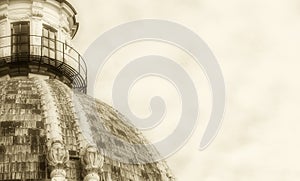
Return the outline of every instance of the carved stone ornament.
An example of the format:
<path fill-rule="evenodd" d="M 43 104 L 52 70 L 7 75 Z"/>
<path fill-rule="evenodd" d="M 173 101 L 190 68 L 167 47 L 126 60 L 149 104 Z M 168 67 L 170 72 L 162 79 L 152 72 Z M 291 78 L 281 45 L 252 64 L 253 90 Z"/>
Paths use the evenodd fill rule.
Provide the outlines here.
<path fill-rule="evenodd" d="M 28 14 L 22 15 L 10 15 L 7 17 L 11 20 L 15 20 L 20 21 L 31 19 L 30 18 L 31 15 L 27 13 Z"/>
<path fill-rule="evenodd" d="M 61 14 L 60 23 L 61 27 L 68 31 L 69 31 L 69 22 L 67 16 L 65 14 Z"/>
<path fill-rule="evenodd" d="M 4 4 L 0 5 L 0 12 L 1 12 L 0 16 L 0 20 L 6 19 L 8 16 L 8 1 L 7 4 Z"/>
<path fill-rule="evenodd" d="M 0 15 L 0 20 L 6 19 L 8 16 L 8 14 L 7 13 L 3 13 L 1 14 Z"/>
<path fill-rule="evenodd" d="M 66 178 L 66 171 L 63 169 L 55 169 L 51 172 L 50 177 L 51 177 L 51 181 L 66 181 L 68 180 L 64 178 Z"/>
<path fill-rule="evenodd" d="M 33 2 L 32 7 L 32 16 L 41 17 L 43 17 L 43 7 L 42 3 L 38 2 Z"/>
<path fill-rule="evenodd" d="M 55 168 L 64 168 L 65 164 L 67 163 L 69 159 L 69 155 L 68 151 L 60 140 L 55 140 L 57 141 L 53 141 L 50 148 L 49 148 L 47 156 L 48 163 L 49 165 L 54 167 Z"/>
<path fill-rule="evenodd" d="M 100 154 L 97 148 L 98 147 L 92 146 L 91 145 L 86 148 L 82 157 L 82 165 L 84 166 L 84 170 L 85 176 L 84 181 L 99 181 L 99 177 L 98 173 L 99 171 L 103 166 L 104 161 L 104 157 L 101 155 Z"/>
<path fill-rule="evenodd" d="M 85 176 L 83 181 L 99 181 L 100 179 L 99 175 L 96 173 L 91 173 Z"/>

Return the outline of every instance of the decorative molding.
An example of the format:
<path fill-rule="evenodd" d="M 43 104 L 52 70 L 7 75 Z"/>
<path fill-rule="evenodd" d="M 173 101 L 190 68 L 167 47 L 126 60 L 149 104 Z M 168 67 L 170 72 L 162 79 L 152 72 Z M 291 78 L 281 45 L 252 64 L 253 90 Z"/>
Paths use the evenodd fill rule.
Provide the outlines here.
<path fill-rule="evenodd" d="M 51 181 L 66 181 L 66 173 L 65 169 L 69 160 L 69 153 L 65 146 L 62 142 L 61 140 L 56 140 L 52 141 L 51 145 L 48 149 L 47 158 L 48 163 L 52 169 L 50 176 L 51 177 Z"/>
<path fill-rule="evenodd" d="M 82 158 L 82 162 L 85 167 L 85 170 L 89 172 L 98 172 L 100 168 L 102 168 L 104 161 L 104 157 L 101 155 L 100 154 L 97 148 L 97 147 L 90 145 L 85 149 L 84 154 Z"/>
<path fill-rule="evenodd" d="M 69 160 L 69 153 L 65 146 L 64 145 L 61 140 L 54 140 L 51 144 L 51 145 L 48 149 L 47 159 L 48 163 L 52 168 L 51 175 L 50 173 L 51 181 L 68 181 L 64 178 L 66 178 L 66 173 L 65 169 Z"/>
<path fill-rule="evenodd" d="M 68 180 L 64 178 L 66 178 L 66 171 L 63 169 L 55 169 L 51 172 L 50 177 L 51 177 L 51 181 L 66 181 Z"/>
<path fill-rule="evenodd" d="M 48 25 L 58 30 L 59 28 L 59 26 L 55 24 L 54 24 L 50 21 L 44 18 L 43 17 L 43 21 Z"/>
<path fill-rule="evenodd" d="M 12 20 L 21 21 L 30 19 L 31 15 L 28 13 L 24 15 L 13 15 L 15 16 L 11 15 L 8 15 L 8 18 Z"/>
<path fill-rule="evenodd" d="M 7 18 L 8 16 L 8 4 L 4 4 L 0 6 L 0 13 L 1 11 L 0 16 L 0 21 Z"/>
<path fill-rule="evenodd" d="M 96 173 L 91 173 L 85 176 L 83 181 L 99 181 L 100 179 L 99 175 Z"/>
<path fill-rule="evenodd" d="M 36 83 L 39 90 L 41 92 L 42 108 L 44 111 L 43 118 L 45 119 L 46 129 L 47 133 L 46 133 L 48 141 L 49 140 L 62 140 L 62 130 L 61 130 L 59 117 L 58 110 L 57 106 L 55 105 L 55 101 L 53 96 L 51 90 L 50 86 L 44 80 L 40 79 L 35 79 L 35 83 Z M 51 147 L 51 142 L 47 142 L 47 147 Z"/>
<path fill-rule="evenodd" d="M 63 141 L 57 140 L 56 140 L 52 142 L 51 146 L 48 150 L 47 158 L 48 162 L 48 164 L 56 169 L 61 169 L 65 167 L 67 162 L 69 161 L 69 155 L 68 151 L 62 142 Z"/>
<path fill-rule="evenodd" d="M 60 21 L 60 26 L 68 32 L 70 28 L 69 27 L 69 22 L 66 15 L 62 13 L 61 12 Z"/>
<path fill-rule="evenodd" d="M 74 122 L 73 122 L 75 126 L 74 126 L 78 140 L 77 149 L 79 150 L 83 150 L 81 149 L 86 148 L 86 146 L 90 144 L 85 138 L 80 127 L 79 120 L 80 119 L 77 114 L 78 114 L 78 112 L 75 107 L 75 104 L 81 104 L 79 103 L 78 102 L 78 98 L 75 96 L 77 96 L 74 91 L 68 91 L 69 89 L 69 87 L 65 84 L 63 84 L 62 87 L 68 94 L 66 94 L 66 98 L 67 102 L 69 102 L 71 110 L 72 110 L 72 114 L 74 115 Z M 81 110 L 83 109 L 81 106 Z M 63 36 L 65 36 L 64 34 Z"/>
<path fill-rule="evenodd" d="M 8 16 L 7 12 L 0 14 L 0 21 L 7 18 Z"/>
<path fill-rule="evenodd" d="M 39 17 L 43 17 L 44 13 L 43 15 L 43 4 L 39 2 L 33 2 L 32 7 L 32 16 Z"/>
<path fill-rule="evenodd" d="M 84 166 L 84 181 L 99 181 L 100 178 L 99 177 L 98 173 L 103 166 L 104 162 L 104 157 L 101 155 L 100 154 L 97 148 L 98 147 L 92 146 L 94 145 L 89 145 L 84 151 L 81 161 L 82 161 L 82 165 Z"/>

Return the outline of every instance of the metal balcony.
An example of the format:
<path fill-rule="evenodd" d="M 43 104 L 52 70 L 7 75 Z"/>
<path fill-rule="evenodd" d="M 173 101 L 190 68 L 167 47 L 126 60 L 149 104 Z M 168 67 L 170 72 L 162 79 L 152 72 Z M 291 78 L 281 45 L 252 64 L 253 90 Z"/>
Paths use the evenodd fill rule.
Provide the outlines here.
<path fill-rule="evenodd" d="M 65 83 L 70 87 L 81 92 L 86 93 L 87 87 L 87 69 L 86 64 L 80 54 L 74 49 L 65 43 L 60 41 L 42 36 L 32 35 L 15 35 L 11 36 L 0 37 L 0 76 L 8 75 L 13 76 L 26 76 L 30 73 L 44 75 L 60 80 Z"/>

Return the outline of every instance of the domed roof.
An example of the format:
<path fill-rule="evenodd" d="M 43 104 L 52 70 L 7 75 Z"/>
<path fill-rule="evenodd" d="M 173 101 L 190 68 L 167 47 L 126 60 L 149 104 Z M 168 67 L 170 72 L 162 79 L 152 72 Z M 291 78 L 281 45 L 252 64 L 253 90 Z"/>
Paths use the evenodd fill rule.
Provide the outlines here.
<path fill-rule="evenodd" d="M 148 143 L 138 130 L 129 124 L 124 117 L 111 107 L 104 103 L 86 95 L 81 93 L 75 93 L 67 86 L 58 80 L 52 79 L 31 78 L 25 77 L 14 77 L 0 80 L 0 180 L 46 180 L 50 178 L 52 162 L 58 161 L 57 151 L 52 153 L 51 147 L 58 142 L 52 140 L 60 140 L 67 151 L 68 158 L 66 158 L 66 179 L 69 181 L 83 180 L 84 174 L 87 168 L 86 164 L 95 158 L 95 155 L 91 154 L 85 157 L 83 154 L 92 145 L 96 145 L 103 159 L 102 167 L 96 170 L 100 176 L 100 180 L 116 180 L 120 181 L 125 180 L 156 180 L 173 180 L 168 168 L 162 160 L 158 162 L 154 160 L 157 151 L 148 146 L 142 146 Z M 132 145 L 140 145 L 137 147 Z"/>

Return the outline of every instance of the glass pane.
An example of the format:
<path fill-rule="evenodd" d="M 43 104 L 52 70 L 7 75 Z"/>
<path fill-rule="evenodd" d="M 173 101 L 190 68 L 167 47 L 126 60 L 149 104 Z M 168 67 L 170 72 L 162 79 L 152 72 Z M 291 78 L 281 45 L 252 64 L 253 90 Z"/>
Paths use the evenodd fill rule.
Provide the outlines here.
<path fill-rule="evenodd" d="M 49 43 L 49 48 L 55 49 L 55 42 L 50 40 Z"/>
<path fill-rule="evenodd" d="M 43 46 L 44 46 L 48 47 L 49 43 L 48 39 L 44 38 L 43 39 Z"/>
<path fill-rule="evenodd" d="M 11 38 L 12 48 L 11 46 L 12 53 L 16 54 L 25 53 L 29 53 L 29 41 L 30 43 L 29 34 L 29 23 L 25 22 L 20 22 L 12 25 L 12 40 Z"/>
<path fill-rule="evenodd" d="M 51 39 L 55 39 L 55 33 L 50 31 L 49 34 L 49 38 Z"/>
<path fill-rule="evenodd" d="M 49 54 L 50 58 L 55 58 L 55 52 L 52 50 L 50 50 L 50 56 Z"/>
<path fill-rule="evenodd" d="M 55 59 L 56 53 L 56 31 L 50 27 L 44 26 L 43 29 L 43 46 L 46 48 L 44 52 L 44 56 L 48 56 L 50 58 Z"/>
<path fill-rule="evenodd" d="M 44 56 L 48 56 L 49 55 L 49 51 L 48 48 L 43 48 L 43 54 Z"/>
<path fill-rule="evenodd" d="M 43 36 L 48 37 L 48 30 L 44 29 L 43 30 Z"/>
<path fill-rule="evenodd" d="M 29 28 L 28 24 L 21 24 L 21 32 L 24 33 L 29 33 Z"/>
<path fill-rule="evenodd" d="M 19 29 L 20 25 L 13 25 L 13 34 L 18 34 L 20 31 L 20 27 Z"/>
<path fill-rule="evenodd" d="M 20 52 L 28 52 L 29 49 L 28 44 L 24 44 L 20 45 Z"/>
<path fill-rule="evenodd" d="M 27 36 L 20 36 L 20 43 L 28 43 L 29 41 L 29 37 Z"/>

